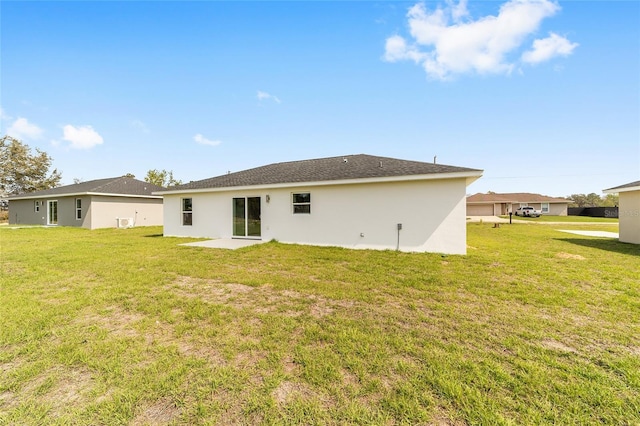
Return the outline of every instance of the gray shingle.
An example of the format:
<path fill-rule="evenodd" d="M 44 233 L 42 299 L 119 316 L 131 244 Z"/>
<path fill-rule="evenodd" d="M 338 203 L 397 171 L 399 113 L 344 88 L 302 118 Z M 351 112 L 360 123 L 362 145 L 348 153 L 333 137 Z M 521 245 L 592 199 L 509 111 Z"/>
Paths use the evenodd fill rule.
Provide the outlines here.
<path fill-rule="evenodd" d="M 614 190 L 628 188 L 636 187 L 640 187 L 640 181 L 636 181 L 634 182 L 633 182 L 619 186 L 607 189 L 604 191 L 609 191 Z"/>
<path fill-rule="evenodd" d="M 15 195 L 8 199 L 15 198 L 37 197 L 55 195 L 62 196 L 68 194 L 81 194 L 85 193 L 108 194 L 131 195 L 152 196 L 152 192 L 158 191 L 164 189 L 163 187 L 146 182 L 140 181 L 136 179 L 127 177 L 117 177 L 113 178 L 100 179 L 63 186 L 50 189 Z"/>
<path fill-rule="evenodd" d="M 462 172 L 480 172 L 482 170 L 445 165 L 360 154 L 289 162 L 277 163 L 206 179 L 168 188 L 158 192 L 166 191 L 217 188 L 294 183 L 389 177 Z"/>

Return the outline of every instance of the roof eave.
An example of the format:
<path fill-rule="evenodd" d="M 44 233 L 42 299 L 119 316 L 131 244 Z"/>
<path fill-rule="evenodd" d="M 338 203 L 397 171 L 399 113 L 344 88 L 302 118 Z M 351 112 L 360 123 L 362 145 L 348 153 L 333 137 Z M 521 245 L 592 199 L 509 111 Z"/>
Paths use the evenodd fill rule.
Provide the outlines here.
<path fill-rule="evenodd" d="M 52 198 L 61 197 L 84 196 L 103 196 L 114 197 L 137 198 L 160 199 L 162 198 L 162 196 L 154 195 L 147 195 L 125 194 L 110 193 L 90 192 L 80 192 L 76 193 L 67 193 L 53 194 L 39 195 L 29 196 L 27 193 L 23 196 L 8 197 L 9 201 L 17 200 L 40 199 Z"/>
<path fill-rule="evenodd" d="M 625 187 L 621 187 L 606 189 L 602 191 L 605 193 L 609 193 L 613 194 L 614 193 L 629 192 L 636 191 L 640 191 L 640 184 L 639 186 Z"/>
<path fill-rule="evenodd" d="M 239 191 L 246 190 L 277 189 L 281 188 L 327 186 L 381 183 L 398 182 L 432 180 L 457 179 L 465 179 L 467 185 L 482 177 L 483 170 L 472 170 L 471 171 L 444 173 L 438 173 L 384 177 L 348 179 L 320 181 L 298 182 L 293 182 L 274 184 L 251 185 L 237 186 L 230 186 L 215 188 L 207 188 L 159 191 L 152 192 L 161 196 L 190 193 L 201 193 Z"/>

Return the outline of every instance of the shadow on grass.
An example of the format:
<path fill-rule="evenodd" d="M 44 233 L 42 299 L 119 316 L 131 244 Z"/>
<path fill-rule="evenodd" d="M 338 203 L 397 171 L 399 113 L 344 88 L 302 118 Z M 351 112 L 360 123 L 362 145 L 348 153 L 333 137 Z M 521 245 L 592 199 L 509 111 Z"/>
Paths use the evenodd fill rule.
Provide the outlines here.
<path fill-rule="evenodd" d="M 556 240 L 587 247 L 593 248 L 624 254 L 640 256 L 640 245 L 620 242 L 616 239 L 601 238 L 597 239 L 579 238 L 557 238 Z"/>
<path fill-rule="evenodd" d="M 146 235 L 143 237 L 148 238 L 152 238 L 163 237 L 163 234 L 148 234 L 150 235 Z"/>

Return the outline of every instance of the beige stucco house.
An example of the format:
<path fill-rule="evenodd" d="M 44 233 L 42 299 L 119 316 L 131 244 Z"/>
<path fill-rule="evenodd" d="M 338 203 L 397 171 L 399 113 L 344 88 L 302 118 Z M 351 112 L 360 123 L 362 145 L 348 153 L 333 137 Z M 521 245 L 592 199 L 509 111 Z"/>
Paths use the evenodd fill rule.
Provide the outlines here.
<path fill-rule="evenodd" d="M 619 240 L 622 242 L 640 244 L 640 181 L 636 181 L 624 185 L 604 190 L 605 193 L 619 193 Z"/>
<path fill-rule="evenodd" d="M 532 193 L 477 193 L 466 198 L 467 212 L 467 216 L 493 216 L 506 215 L 520 207 L 529 206 L 541 211 L 543 215 L 566 216 L 568 211 L 568 206 L 571 201 L 563 198 L 558 198 Z"/>
<path fill-rule="evenodd" d="M 89 181 L 55 188 L 17 195 L 9 197 L 9 224 L 34 224 L 54 226 L 72 226 L 93 229 L 100 228 L 161 225 L 163 216 L 162 197 L 151 193 L 164 188 L 159 186 L 127 177 L 116 177 Z"/>
<path fill-rule="evenodd" d="M 465 195 L 467 186 L 481 176 L 481 170 L 361 154 L 272 164 L 186 184 L 156 192 L 164 197 L 164 235 L 169 236 L 185 236 L 215 238 L 239 238 L 269 240 L 291 243 L 364 249 L 387 249 L 417 252 L 466 253 Z"/>

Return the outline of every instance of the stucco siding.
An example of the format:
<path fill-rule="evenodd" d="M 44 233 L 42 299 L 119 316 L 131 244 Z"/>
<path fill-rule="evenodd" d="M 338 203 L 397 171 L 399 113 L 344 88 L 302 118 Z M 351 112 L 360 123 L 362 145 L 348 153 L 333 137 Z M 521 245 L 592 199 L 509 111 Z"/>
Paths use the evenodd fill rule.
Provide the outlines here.
<path fill-rule="evenodd" d="M 8 213 L 9 215 L 9 224 L 29 224 L 33 225 L 37 224 L 42 225 L 46 225 L 46 206 L 40 205 L 40 212 L 35 212 L 35 207 L 34 200 L 10 200 Z"/>
<path fill-rule="evenodd" d="M 352 185 L 329 185 L 272 189 L 164 195 L 164 233 L 168 236 L 187 236 L 217 238 L 232 238 L 232 198 L 237 197 L 261 197 L 262 240 L 274 239 L 287 243 L 338 246 L 351 248 L 396 249 L 398 242 L 398 223 L 403 224 L 399 234 L 400 250 L 422 252 L 426 251 L 459 254 L 466 254 L 466 226 L 465 179 L 362 184 Z M 311 214 L 293 214 L 292 193 L 311 193 Z M 192 226 L 182 226 L 181 199 L 186 197 L 193 200 Z"/>
<path fill-rule="evenodd" d="M 568 214 L 568 204 L 566 203 L 549 203 L 549 211 L 546 215 L 561 216 L 567 216 Z"/>
<path fill-rule="evenodd" d="M 488 204 L 467 204 L 467 216 L 494 216 L 494 206 L 493 202 Z"/>
<path fill-rule="evenodd" d="M 90 219 L 90 229 L 117 227 L 117 218 L 132 218 L 135 222 L 135 226 L 148 226 L 161 225 L 163 218 L 163 208 L 162 199 L 142 198 L 130 197 L 132 198 L 120 197 L 98 196 L 91 196 Z"/>
<path fill-rule="evenodd" d="M 619 192 L 619 240 L 622 242 L 640 244 L 640 191 L 631 191 L 627 192 Z"/>

